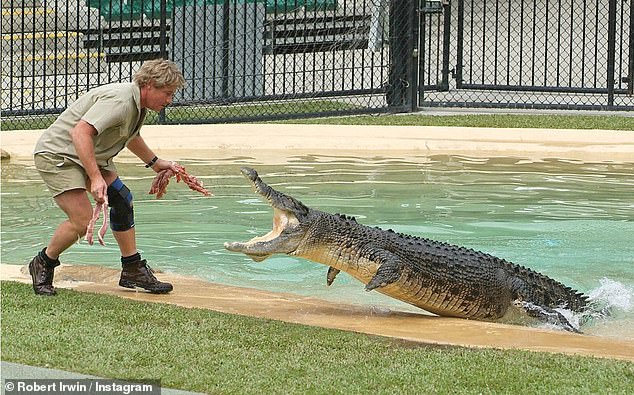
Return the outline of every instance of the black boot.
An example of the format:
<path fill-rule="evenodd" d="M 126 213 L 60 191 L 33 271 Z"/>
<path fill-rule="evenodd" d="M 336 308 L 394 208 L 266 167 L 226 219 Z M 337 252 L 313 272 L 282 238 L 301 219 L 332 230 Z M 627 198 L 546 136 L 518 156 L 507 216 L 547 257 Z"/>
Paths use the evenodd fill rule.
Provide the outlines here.
<path fill-rule="evenodd" d="M 122 264 L 123 268 L 119 282 L 120 287 L 133 288 L 137 287 L 142 288 L 152 293 L 167 293 L 173 290 L 172 284 L 164 282 L 160 282 L 154 275 L 152 269 L 147 265 L 147 261 L 145 259 L 139 260 L 130 263 Z"/>
<path fill-rule="evenodd" d="M 54 268 L 60 265 L 59 259 L 52 263 L 47 262 L 42 256 L 43 251 L 32 259 L 28 266 L 32 281 L 34 291 L 37 295 L 52 296 L 56 295 L 56 292 L 53 286 Z"/>

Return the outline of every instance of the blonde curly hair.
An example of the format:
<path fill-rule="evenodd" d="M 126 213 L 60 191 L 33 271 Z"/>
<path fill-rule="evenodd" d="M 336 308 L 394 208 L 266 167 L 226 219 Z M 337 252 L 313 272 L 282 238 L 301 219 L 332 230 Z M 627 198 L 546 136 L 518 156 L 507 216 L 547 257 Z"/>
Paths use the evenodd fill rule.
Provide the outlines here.
<path fill-rule="evenodd" d="M 176 64 L 168 60 L 162 59 L 156 59 L 154 60 L 149 60 L 144 62 L 138 71 L 134 74 L 134 82 L 140 87 L 151 85 L 157 88 L 168 87 L 176 89 L 180 89 L 185 83 L 184 77 Z"/>

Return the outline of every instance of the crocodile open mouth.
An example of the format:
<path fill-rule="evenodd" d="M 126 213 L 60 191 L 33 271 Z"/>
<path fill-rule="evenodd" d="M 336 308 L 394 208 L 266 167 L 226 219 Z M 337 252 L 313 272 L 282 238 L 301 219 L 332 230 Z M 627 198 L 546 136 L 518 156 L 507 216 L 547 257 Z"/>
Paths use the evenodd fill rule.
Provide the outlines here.
<path fill-rule="evenodd" d="M 255 170 L 245 167 L 240 170 L 251 183 L 256 193 L 264 197 L 273 209 L 273 220 L 272 229 L 265 235 L 261 236 L 257 236 L 246 242 L 228 242 L 223 245 L 228 251 L 244 253 L 256 261 L 261 261 L 275 253 L 291 253 L 296 247 L 296 243 L 294 243 L 293 231 L 297 228 L 300 222 L 295 213 L 298 210 L 302 212 L 309 210 L 303 204 L 295 199 L 275 190 L 261 180 Z"/>

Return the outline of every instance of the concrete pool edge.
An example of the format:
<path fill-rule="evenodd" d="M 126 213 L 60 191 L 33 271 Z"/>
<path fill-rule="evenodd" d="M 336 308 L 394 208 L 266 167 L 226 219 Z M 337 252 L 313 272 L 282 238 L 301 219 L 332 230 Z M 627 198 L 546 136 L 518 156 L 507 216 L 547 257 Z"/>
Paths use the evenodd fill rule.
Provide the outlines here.
<path fill-rule="evenodd" d="M 631 162 L 634 154 L 634 133 L 625 131 L 593 130 L 506 129 L 424 126 L 325 125 L 275 124 L 222 124 L 218 125 L 150 125 L 142 127 L 142 135 L 157 154 L 169 159 L 212 159 L 246 156 L 267 164 L 285 163 L 293 156 L 311 154 L 370 157 L 390 155 L 417 158 L 434 155 L 461 155 L 478 157 L 505 156 L 533 159 L 555 158 L 596 162 Z M 27 131 L 4 131 L 0 133 L 0 147 L 17 160 L 32 160 L 32 151 L 41 130 Z M 137 160 L 126 149 L 117 159 L 122 161 Z"/>
<path fill-rule="evenodd" d="M 155 295 L 122 288 L 117 285 L 119 270 L 95 266 L 73 265 L 62 265 L 56 272 L 55 285 L 59 288 L 71 288 L 77 291 L 112 295 L 138 301 L 170 304 L 183 307 L 207 309 L 220 312 L 271 319 L 292 323 L 315 326 L 394 338 L 425 344 L 461 346 L 478 348 L 517 349 L 534 351 L 598 357 L 634 361 L 634 344 L 616 339 L 519 326 L 432 316 L 400 311 L 394 309 L 377 311 L 370 306 L 340 304 L 315 298 L 218 284 L 179 275 L 163 273 L 157 274 L 161 280 L 173 282 L 175 290 L 167 295 Z M 30 278 L 24 265 L 1 264 L 0 269 L 0 280 L 30 283 Z"/>

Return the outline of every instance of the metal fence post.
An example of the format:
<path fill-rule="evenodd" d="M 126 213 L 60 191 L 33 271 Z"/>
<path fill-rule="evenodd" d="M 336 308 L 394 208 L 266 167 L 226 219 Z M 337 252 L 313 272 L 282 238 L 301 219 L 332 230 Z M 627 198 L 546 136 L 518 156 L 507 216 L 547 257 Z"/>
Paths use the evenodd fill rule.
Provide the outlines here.
<path fill-rule="evenodd" d="M 159 41 L 161 57 L 164 59 L 168 59 L 167 48 L 167 0 L 161 0 L 160 3 L 160 41 Z"/>
<path fill-rule="evenodd" d="M 167 28 L 166 24 L 167 14 L 167 0 L 160 0 L 160 40 L 159 42 L 161 58 L 166 59 L 168 58 L 167 51 Z M 158 124 L 166 124 L 166 112 L 164 107 L 159 113 Z"/>
<path fill-rule="evenodd" d="M 409 81 L 407 91 L 408 101 L 412 112 L 417 111 L 418 107 L 418 88 L 419 84 L 418 65 L 420 61 L 418 41 L 419 43 L 420 13 L 420 0 L 413 0 L 411 5 L 409 19 L 409 35 L 412 37 L 411 42 L 411 49 L 407 52 L 412 55 L 407 63 L 407 81 Z"/>
<path fill-rule="evenodd" d="M 223 19 L 222 42 L 222 84 L 221 82 L 222 96 L 226 100 L 229 96 L 229 84 L 230 44 L 231 46 L 230 39 L 230 19 L 231 5 L 229 0 L 224 0 L 223 5 Z"/>
<path fill-rule="evenodd" d="M 629 65 L 627 69 L 627 94 L 634 97 L 634 2 L 630 1 L 630 58 Z"/>
<path fill-rule="evenodd" d="M 608 39 L 607 68 L 607 103 L 608 107 L 612 107 L 614 103 L 615 75 L 615 66 L 616 44 L 616 14 L 617 0 L 609 0 L 608 21 L 608 34 L 607 41 Z"/>
<path fill-rule="evenodd" d="M 417 14 L 417 22 L 418 32 L 414 39 L 417 46 L 417 55 L 415 71 L 415 76 L 417 83 L 417 87 L 416 98 L 418 106 L 423 106 L 425 97 L 425 92 L 424 69 L 426 56 L 424 52 L 426 48 L 425 39 L 427 32 L 425 21 L 425 14 L 420 6 L 426 0 L 419 0 L 419 11 Z"/>
<path fill-rule="evenodd" d="M 465 39 L 464 34 L 464 0 L 458 0 L 458 13 L 456 29 L 457 30 L 456 45 L 456 50 L 455 81 L 455 85 L 456 89 L 461 89 L 463 82 L 463 62 L 464 40 Z"/>
<path fill-rule="evenodd" d="M 406 110 L 411 103 L 413 91 L 412 90 L 412 66 L 414 59 L 413 30 L 412 22 L 413 18 L 412 13 L 416 13 L 415 0 L 390 0 L 389 21 L 390 61 L 389 80 L 386 95 L 387 103 L 389 107 L 404 107 Z"/>
<path fill-rule="evenodd" d="M 442 78 L 441 85 L 439 91 L 449 91 L 450 59 L 450 51 L 451 29 L 451 0 L 445 0 L 443 3 L 443 45 L 442 68 Z"/>

